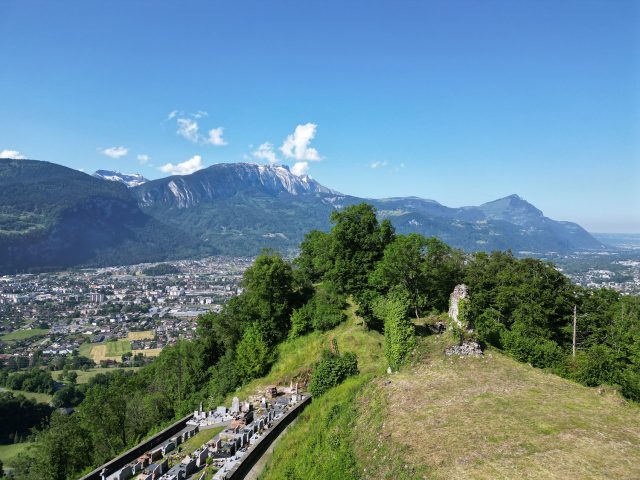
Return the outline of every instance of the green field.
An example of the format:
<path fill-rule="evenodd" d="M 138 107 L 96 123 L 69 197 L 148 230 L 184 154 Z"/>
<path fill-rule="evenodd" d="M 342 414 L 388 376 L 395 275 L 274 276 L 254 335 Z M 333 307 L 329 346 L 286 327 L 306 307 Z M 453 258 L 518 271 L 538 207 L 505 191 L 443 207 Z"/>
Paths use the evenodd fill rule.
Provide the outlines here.
<path fill-rule="evenodd" d="M 105 357 L 120 357 L 126 353 L 131 352 L 131 344 L 129 340 L 118 340 L 114 341 L 106 342 L 106 350 Z"/>
<path fill-rule="evenodd" d="M 0 340 L 7 342 L 24 340 L 30 338 L 38 336 L 42 336 L 46 335 L 49 331 L 48 329 L 30 329 L 28 330 L 17 330 L 5 335 L 0 336 Z"/>
<path fill-rule="evenodd" d="M 91 351 L 93 347 L 96 344 L 88 343 L 82 343 L 79 347 L 79 355 L 84 357 L 91 358 Z"/>
<path fill-rule="evenodd" d="M 16 458 L 29 447 L 33 443 L 21 443 L 4 445 L 0 445 L 0 459 L 5 467 L 11 467 L 13 460 Z"/>
<path fill-rule="evenodd" d="M 14 390 L 2 387 L 2 390 L 12 392 L 16 395 L 22 395 L 27 398 L 29 398 L 41 403 L 49 403 L 53 399 L 52 395 L 41 393 L 30 392 L 21 390 Z"/>
<path fill-rule="evenodd" d="M 78 375 L 77 380 L 77 384 L 83 384 L 88 383 L 90 379 L 100 373 L 107 373 L 119 371 L 137 371 L 141 367 L 119 367 L 117 368 L 94 368 L 86 370 L 74 370 Z M 63 372 L 53 372 L 54 379 L 61 381 L 60 378 Z"/>

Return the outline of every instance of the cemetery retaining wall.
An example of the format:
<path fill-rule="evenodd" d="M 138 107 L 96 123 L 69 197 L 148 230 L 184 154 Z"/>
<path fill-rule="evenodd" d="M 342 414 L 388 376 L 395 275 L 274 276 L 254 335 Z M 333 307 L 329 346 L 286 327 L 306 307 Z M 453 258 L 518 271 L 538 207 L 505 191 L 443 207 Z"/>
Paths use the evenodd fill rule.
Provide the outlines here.
<path fill-rule="evenodd" d="M 313 399 L 309 394 L 299 403 L 290 410 L 282 417 L 278 419 L 264 435 L 260 437 L 256 444 L 250 446 L 239 463 L 226 474 L 225 480 L 243 480 L 253 467 L 266 451 L 271 444 L 282 432 L 304 409 Z"/>
<path fill-rule="evenodd" d="M 184 428 L 186 424 L 194 415 L 190 414 L 160 432 L 149 439 L 137 445 L 131 449 L 84 476 L 79 480 L 100 480 L 100 472 L 105 468 L 108 475 L 112 474 L 126 465 L 160 444 L 172 437 L 176 433 Z"/>

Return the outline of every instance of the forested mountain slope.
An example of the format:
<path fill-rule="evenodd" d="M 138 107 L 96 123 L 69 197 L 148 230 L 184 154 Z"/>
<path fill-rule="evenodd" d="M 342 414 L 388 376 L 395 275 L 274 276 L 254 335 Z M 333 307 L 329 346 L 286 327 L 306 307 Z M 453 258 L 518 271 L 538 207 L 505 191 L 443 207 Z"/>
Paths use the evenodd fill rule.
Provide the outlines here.
<path fill-rule="evenodd" d="M 174 235 L 172 229 L 141 211 L 124 184 L 102 180 L 72 169 L 46 162 L 23 160 L 0 159 L 0 273 L 13 273 L 26 270 L 50 270 L 85 264 L 118 264 L 156 260 L 178 254 L 186 249 L 193 253 L 195 245 L 188 234 Z"/>

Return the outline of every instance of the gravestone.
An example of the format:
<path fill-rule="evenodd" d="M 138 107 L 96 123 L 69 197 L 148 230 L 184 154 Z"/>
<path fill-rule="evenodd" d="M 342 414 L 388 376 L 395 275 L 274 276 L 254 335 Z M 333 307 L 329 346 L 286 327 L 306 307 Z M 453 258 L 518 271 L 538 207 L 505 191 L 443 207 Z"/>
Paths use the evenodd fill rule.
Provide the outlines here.
<path fill-rule="evenodd" d="M 237 414 L 240 413 L 240 402 L 238 397 L 233 397 L 232 401 L 231 412 L 229 413 L 233 414 Z"/>

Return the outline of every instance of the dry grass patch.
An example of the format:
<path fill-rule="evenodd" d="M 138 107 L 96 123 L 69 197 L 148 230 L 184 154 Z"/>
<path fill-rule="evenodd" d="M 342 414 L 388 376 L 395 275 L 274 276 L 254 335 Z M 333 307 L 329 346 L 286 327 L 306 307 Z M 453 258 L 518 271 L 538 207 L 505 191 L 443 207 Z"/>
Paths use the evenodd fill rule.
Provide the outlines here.
<path fill-rule="evenodd" d="M 356 446 L 368 444 L 390 454 L 405 474 L 394 474 L 394 478 L 412 478 L 417 475 L 443 479 L 454 478 L 496 479 L 501 478 L 601 478 L 640 479 L 640 408 L 611 393 L 599 393 L 597 389 L 583 387 L 546 372 L 521 364 L 498 353 L 488 352 L 484 358 L 449 358 L 439 354 L 430 355 L 424 362 L 399 374 L 377 379 L 361 399 L 361 416 L 356 432 Z M 369 471 L 367 478 L 387 478 L 392 468 L 379 457 L 373 461 L 361 447 L 358 453 L 364 465 L 373 464 L 373 471 Z M 434 337 L 425 341 L 441 352 L 440 338 Z"/>
<path fill-rule="evenodd" d="M 102 344 L 98 345 L 95 345 L 91 347 L 90 352 L 90 358 L 95 362 L 98 364 L 103 360 L 107 360 L 106 353 L 106 345 Z"/>
<path fill-rule="evenodd" d="M 156 337 L 155 336 L 153 329 L 152 330 L 147 331 L 128 332 L 127 337 L 127 339 L 131 341 L 140 340 L 152 340 Z"/>
<path fill-rule="evenodd" d="M 132 353 L 134 356 L 141 353 L 143 356 L 150 357 L 154 357 L 159 356 L 162 350 L 161 348 L 156 348 L 154 349 L 140 349 L 132 350 Z"/>

